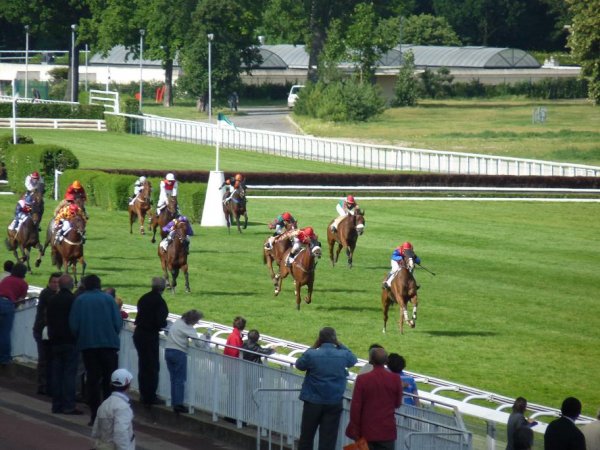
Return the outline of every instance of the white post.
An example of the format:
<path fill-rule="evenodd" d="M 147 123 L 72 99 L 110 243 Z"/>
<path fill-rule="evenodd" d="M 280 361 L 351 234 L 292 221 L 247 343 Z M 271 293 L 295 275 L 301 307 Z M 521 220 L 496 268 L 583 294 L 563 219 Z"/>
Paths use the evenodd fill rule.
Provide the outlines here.
<path fill-rule="evenodd" d="M 59 178 L 60 176 L 63 172 L 60 171 L 55 169 L 54 174 L 54 200 L 58 200 L 59 194 Z"/>
<path fill-rule="evenodd" d="M 110 76 L 110 66 L 107 65 L 107 76 L 105 92 L 109 90 Z"/>
<path fill-rule="evenodd" d="M 215 171 L 219 171 L 219 159 L 220 143 L 222 139 L 221 121 L 217 119 L 217 129 L 216 150 L 216 164 Z"/>
<path fill-rule="evenodd" d="M 85 44 L 85 91 L 88 92 L 88 55 L 89 51 L 88 44 Z"/>
<path fill-rule="evenodd" d="M 207 34 L 208 42 L 208 117 L 209 123 L 212 122 L 212 80 L 211 82 L 212 75 L 211 70 L 212 72 L 211 49 L 211 45 L 214 38 L 214 34 L 210 33 L 211 34 Z"/>
<path fill-rule="evenodd" d="M 139 101 L 139 111 L 141 114 L 142 110 L 142 104 L 143 82 L 143 48 L 145 31 L 144 29 L 140 29 L 139 31 L 140 35 L 140 83 L 139 96 L 140 94 Z"/>
<path fill-rule="evenodd" d="M 211 227 L 226 226 L 226 221 L 223 209 L 223 192 L 220 188 L 224 181 L 224 173 L 220 171 L 211 171 L 209 177 L 201 221 L 201 227 Z"/>
<path fill-rule="evenodd" d="M 16 145 L 17 143 L 17 135 L 16 131 L 17 127 L 16 120 L 17 117 L 16 112 L 16 106 L 17 102 L 18 94 L 15 89 L 16 85 L 15 80 L 13 80 L 12 83 L 13 98 L 12 103 L 12 117 L 13 139 L 13 144 Z"/>
<path fill-rule="evenodd" d="M 72 24 L 71 27 L 72 31 L 71 42 L 71 102 L 75 102 L 75 31 L 78 25 Z"/>
<path fill-rule="evenodd" d="M 26 37 L 26 41 L 25 62 L 25 73 L 26 71 L 25 78 L 25 84 L 24 97 L 28 99 L 28 64 L 29 42 L 29 25 L 25 25 Z"/>

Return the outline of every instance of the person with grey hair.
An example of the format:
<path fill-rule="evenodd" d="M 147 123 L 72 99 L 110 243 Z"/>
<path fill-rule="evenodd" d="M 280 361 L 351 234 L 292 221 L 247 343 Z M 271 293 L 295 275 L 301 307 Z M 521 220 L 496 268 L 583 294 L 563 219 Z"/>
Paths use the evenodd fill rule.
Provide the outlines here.
<path fill-rule="evenodd" d="M 152 280 L 152 289 L 140 298 L 137 305 L 137 312 L 133 337 L 134 344 L 138 353 L 138 379 L 141 402 L 148 407 L 154 404 L 161 404 L 164 402 L 156 398 L 156 391 L 158 387 L 160 365 L 159 360 L 159 333 L 161 329 L 166 327 L 169 312 L 166 302 L 162 296 L 166 286 L 164 278 L 155 276 Z"/>
<path fill-rule="evenodd" d="M 171 387 L 171 402 L 173 409 L 176 413 L 184 413 L 188 410 L 184 405 L 184 392 L 187 373 L 187 356 L 189 344 L 189 339 L 198 339 L 198 334 L 194 327 L 203 317 L 203 312 L 193 309 L 186 312 L 170 326 L 165 347 L 165 358 L 170 375 Z"/>
<path fill-rule="evenodd" d="M 338 341 L 335 329 L 330 327 L 325 327 L 320 330 L 318 338 L 313 346 L 305 351 L 303 355 L 297 360 L 295 365 L 298 370 L 307 372 L 303 382 L 300 397 L 304 404 L 301 422 L 301 429 L 298 450 L 312 450 L 315 436 L 318 429 L 319 435 L 319 450 L 327 450 L 334 449 L 336 445 L 343 400 L 349 368 L 354 366 L 357 362 L 357 357 L 346 347 Z"/>
<path fill-rule="evenodd" d="M 589 423 L 582 427 L 581 431 L 584 435 L 586 443 L 586 450 L 600 450 L 600 411 L 599 409 L 595 421 Z"/>

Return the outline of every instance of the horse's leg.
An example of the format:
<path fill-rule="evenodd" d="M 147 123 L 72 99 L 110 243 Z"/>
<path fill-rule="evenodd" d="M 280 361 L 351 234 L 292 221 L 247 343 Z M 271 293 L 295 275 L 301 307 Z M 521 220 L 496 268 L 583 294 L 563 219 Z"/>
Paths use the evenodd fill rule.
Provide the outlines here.
<path fill-rule="evenodd" d="M 307 295 L 304 300 L 305 300 L 306 303 L 309 304 L 312 302 L 312 296 L 314 280 L 314 272 L 310 277 L 308 282 L 307 283 L 307 287 L 308 291 Z"/>
<path fill-rule="evenodd" d="M 336 252 L 335 259 L 336 264 L 337 262 L 340 254 L 343 247 L 342 243 L 340 242 L 337 243 L 338 246 Z"/>
<path fill-rule="evenodd" d="M 132 234 L 132 228 L 134 220 L 134 212 L 132 207 L 131 204 L 128 208 L 130 225 L 130 234 Z"/>
<path fill-rule="evenodd" d="M 413 305 L 412 315 L 412 319 L 409 322 L 411 328 L 415 328 L 416 325 L 417 315 L 418 298 L 416 294 L 414 297 L 412 297 L 411 301 Z"/>
<path fill-rule="evenodd" d="M 285 264 L 285 254 L 283 258 L 279 263 L 279 273 L 275 274 L 274 281 L 274 295 L 277 296 L 281 292 L 283 279 L 288 275 L 289 271 L 288 267 Z"/>
<path fill-rule="evenodd" d="M 294 290 L 296 301 L 297 310 L 300 310 L 301 296 L 301 286 L 299 282 L 295 279 L 294 280 Z"/>
<path fill-rule="evenodd" d="M 153 233 L 152 236 L 151 242 L 154 243 L 156 242 L 156 233 L 158 226 L 158 221 L 159 223 L 158 217 L 154 212 L 151 217 L 151 221 L 150 228 L 151 228 Z"/>
<path fill-rule="evenodd" d="M 243 233 L 242 232 L 240 224 L 240 216 L 241 215 L 237 214 L 235 215 L 237 228 L 239 233 Z"/>
<path fill-rule="evenodd" d="M 145 230 L 144 225 L 146 213 L 146 211 L 141 209 L 138 209 L 138 218 L 140 225 L 140 233 L 141 235 L 145 235 Z"/>
<path fill-rule="evenodd" d="M 188 268 L 187 264 L 182 267 L 185 279 L 185 288 L 187 293 L 191 293 L 191 291 L 189 283 L 189 279 Z"/>
<path fill-rule="evenodd" d="M 82 279 L 85 275 L 85 271 L 86 271 L 87 264 L 82 255 L 79 259 L 79 261 L 82 267 L 82 275 L 81 273 Z"/>
<path fill-rule="evenodd" d="M 333 267 L 335 266 L 335 262 L 336 262 L 334 259 L 333 252 L 335 245 L 336 242 L 335 239 L 330 239 L 328 235 L 328 240 L 329 253 L 330 261 Z M 330 233 L 330 230 L 328 230 L 328 234 Z"/>
<path fill-rule="evenodd" d="M 386 329 L 388 317 L 388 313 L 391 302 L 388 297 L 389 295 L 387 289 L 382 289 L 381 302 L 382 303 L 383 317 L 384 323 L 382 332 L 386 334 Z"/>
<path fill-rule="evenodd" d="M 245 218 L 243 228 L 246 229 L 247 229 L 248 221 L 248 216 L 247 212 L 244 212 L 244 220 Z"/>
<path fill-rule="evenodd" d="M 179 268 L 172 268 L 171 271 L 172 282 L 171 286 L 171 290 L 174 295 L 175 293 L 175 289 L 177 285 L 177 279 L 179 272 Z"/>
<path fill-rule="evenodd" d="M 352 245 L 350 243 L 346 249 L 346 253 L 347 257 L 348 265 L 349 268 L 352 268 L 353 258 L 353 256 L 354 246 Z"/>
<path fill-rule="evenodd" d="M 42 258 L 44 254 L 43 252 L 43 248 L 40 242 L 38 242 L 35 247 L 38 249 L 39 253 L 37 260 L 36 258 L 35 266 L 36 268 L 40 266 L 42 261 Z"/>

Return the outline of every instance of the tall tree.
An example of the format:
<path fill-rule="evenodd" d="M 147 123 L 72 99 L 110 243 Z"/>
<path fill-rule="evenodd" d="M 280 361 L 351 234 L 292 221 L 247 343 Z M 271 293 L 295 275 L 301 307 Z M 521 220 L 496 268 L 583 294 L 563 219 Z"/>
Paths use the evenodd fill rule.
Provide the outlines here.
<path fill-rule="evenodd" d="M 437 17 L 427 14 L 411 15 L 403 21 L 402 32 L 402 39 L 403 43 L 419 45 L 434 45 L 443 46 L 460 45 L 461 42 L 458 36 L 444 17 Z"/>
<path fill-rule="evenodd" d="M 589 97 L 596 105 L 600 104 L 600 0 L 567 0 L 573 17 L 568 40 L 568 44 L 581 65 L 582 69 L 582 75 L 588 79 L 589 83 Z"/>

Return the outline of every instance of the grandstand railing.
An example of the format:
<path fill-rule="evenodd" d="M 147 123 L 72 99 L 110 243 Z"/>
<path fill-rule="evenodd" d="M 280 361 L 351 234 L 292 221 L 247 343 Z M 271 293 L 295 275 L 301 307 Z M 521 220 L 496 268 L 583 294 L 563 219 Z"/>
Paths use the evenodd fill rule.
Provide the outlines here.
<path fill-rule="evenodd" d="M 380 170 L 409 171 L 482 175 L 552 176 L 600 176 L 600 167 L 575 164 L 477 154 L 358 143 L 273 132 L 261 130 L 238 128 L 233 129 L 220 127 L 209 123 L 180 120 L 148 115 L 141 116 L 137 115 L 119 114 L 123 116 L 138 119 L 130 121 L 131 132 L 138 134 L 145 134 L 166 139 L 200 144 L 215 145 L 218 141 L 223 148 L 239 149 L 272 155 Z"/>

